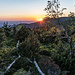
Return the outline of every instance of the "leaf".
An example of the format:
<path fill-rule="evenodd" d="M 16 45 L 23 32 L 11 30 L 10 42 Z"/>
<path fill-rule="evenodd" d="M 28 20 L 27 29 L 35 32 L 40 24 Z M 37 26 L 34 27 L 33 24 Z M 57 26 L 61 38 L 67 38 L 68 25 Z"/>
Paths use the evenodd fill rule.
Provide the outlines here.
<path fill-rule="evenodd" d="M 67 9 L 68 8 L 63 8 L 62 11 Z"/>

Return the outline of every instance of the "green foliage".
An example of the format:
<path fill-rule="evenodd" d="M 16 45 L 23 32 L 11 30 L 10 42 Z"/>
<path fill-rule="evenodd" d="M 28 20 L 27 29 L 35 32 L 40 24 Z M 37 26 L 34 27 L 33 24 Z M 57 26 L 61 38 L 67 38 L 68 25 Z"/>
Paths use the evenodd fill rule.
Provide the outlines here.
<path fill-rule="evenodd" d="M 69 53 L 69 44 L 65 42 L 64 43 L 60 42 L 58 42 L 58 45 L 55 45 L 55 49 L 52 53 L 51 51 L 51 56 L 61 68 L 62 70 L 66 70 L 70 72 L 70 75 L 72 75 L 73 72 L 74 74 L 75 64 L 74 65 L 75 60 L 74 58 L 72 59 L 70 58 Z"/>
<path fill-rule="evenodd" d="M 25 40 L 25 41 L 20 44 L 19 47 L 19 51 L 21 55 L 22 56 L 31 57 L 35 57 L 38 52 L 39 52 L 39 48 L 40 44 L 36 35 L 32 34 L 30 34 Z"/>
<path fill-rule="evenodd" d="M 16 46 L 17 42 L 17 41 L 12 38 L 8 37 L 7 36 L 7 40 L 3 42 L 9 47 L 13 47 Z"/>
<path fill-rule="evenodd" d="M 15 35 L 15 39 L 17 40 L 21 40 L 19 41 L 21 42 L 25 40 L 25 37 L 26 39 L 29 34 L 30 34 L 31 30 L 25 27 L 22 27 L 20 30 L 19 29 Z"/>
<path fill-rule="evenodd" d="M 50 51 L 54 48 L 53 45 L 54 44 L 47 44 L 40 46 L 40 50 L 45 50 Z"/>
<path fill-rule="evenodd" d="M 0 43 L 5 40 L 6 37 L 5 36 L 4 31 L 1 27 L 0 30 Z"/>
<path fill-rule="evenodd" d="M 20 69 L 16 71 L 18 72 L 16 72 L 12 75 L 31 75 L 31 74 L 28 70 L 28 72 L 23 69 L 23 68 Z"/>
<path fill-rule="evenodd" d="M 13 37 L 15 35 L 16 31 L 16 27 L 13 27 Z"/>
<path fill-rule="evenodd" d="M 57 10 L 59 6 L 58 0 L 52 0 L 55 2 L 53 2 L 54 5 L 53 5 L 50 5 L 53 3 L 51 1 L 48 1 L 48 5 L 47 5 L 48 7 L 44 9 L 48 12 L 48 17 L 44 19 L 43 26 L 39 28 L 35 28 L 31 29 L 25 27 L 19 26 L 17 26 L 13 28 L 7 28 L 7 26 L 4 27 L 4 29 L 0 28 L 0 64 L 1 62 L 0 66 L 0 70 L 1 69 L 5 71 L 7 67 L 13 60 L 17 58 L 20 53 L 21 57 L 21 58 L 15 62 L 9 71 L 11 72 L 7 72 L 6 75 L 31 75 L 32 72 L 32 75 L 36 75 L 36 70 L 35 66 L 28 61 L 27 61 L 26 57 L 30 58 L 29 59 L 33 61 L 33 57 L 34 58 L 38 60 L 39 54 L 43 55 L 47 55 L 47 56 L 52 58 L 61 68 L 61 69 L 67 71 L 65 70 L 69 71 L 69 75 L 75 75 L 75 60 L 74 58 L 70 58 L 70 54 L 69 56 L 70 51 L 70 47 L 68 43 L 67 39 L 60 39 L 63 38 L 65 36 L 66 38 L 65 34 L 66 34 L 64 30 L 61 29 L 59 25 L 52 23 L 54 22 L 50 23 L 50 21 L 51 21 L 59 17 L 63 14 L 63 10 L 61 13 L 59 9 L 59 14 L 58 12 L 57 14 Z M 70 13 L 70 15 L 68 15 L 72 18 L 68 20 L 63 22 L 62 24 L 64 25 L 65 29 L 70 37 L 71 35 L 72 37 L 72 42 L 73 50 L 75 50 L 75 25 L 74 27 L 75 23 L 75 15 L 74 13 Z M 17 41 L 17 40 L 20 40 L 20 43 L 17 51 L 16 47 Z M 57 7 L 56 8 L 53 6 L 55 5 L 56 6 L 57 4 Z M 47 24 L 48 19 L 49 21 Z M 61 9 L 64 10 L 64 9 L 65 8 Z M 14 39 L 15 36 L 15 41 Z M 50 18 L 51 16 L 51 20 Z M 52 19 L 53 17 L 54 19 Z M 40 43 L 41 41 L 41 45 Z M 51 27 L 50 25 L 51 24 Z M 75 58 L 75 55 L 74 56 Z"/>
<path fill-rule="evenodd" d="M 3 29 L 1 27 L 0 30 L 0 50 L 2 46 L 3 48 L 3 45 L 6 45 L 2 42 L 6 40 L 6 37 Z"/>
<path fill-rule="evenodd" d="M 24 73 L 24 70 L 28 71 L 30 69 L 30 67 L 32 67 L 33 66 L 34 69 L 34 65 L 29 63 L 29 61 L 27 61 L 27 59 L 25 57 L 22 57 L 17 60 L 12 66 L 7 73 L 7 71 L 5 75 L 12 75 L 12 74 L 15 74 L 15 72 L 17 73 L 17 72 L 21 72 L 16 70 L 18 70 L 21 69 L 22 71 L 21 73 Z M 15 57 L 13 58 L 13 57 L 11 58 L 12 60 L 9 60 L 10 62 L 9 63 L 11 63 L 12 61 L 14 61 L 15 58 L 17 58 L 17 57 Z M 23 68 L 22 70 L 21 68 Z M 23 70 L 23 69 L 25 69 Z M 17 72 L 16 71 L 17 71 Z"/>
<path fill-rule="evenodd" d="M 7 28 L 4 28 L 5 35 L 8 37 L 10 37 L 10 35 L 11 31 L 10 33 L 11 29 L 6 27 Z"/>
<path fill-rule="evenodd" d="M 75 34 L 73 35 L 72 36 L 72 41 L 75 41 Z"/>
<path fill-rule="evenodd" d="M 43 44 L 43 46 L 40 47 L 42 53 L 41 54 L 43 53 L 43 55 L 46 55 L 47 54 L 48 57 L 48 55 L 51 56 L 51 58 L 53 58 L 53 60 L 55 60 L 56 63 L 61 67 L 62 70 L 62 72 L 64 69 L 65 71 L 67 70 L 67 71 L 69 71 L 69 75 L 72 75 L 73 74 L 74 75 L 75 73 L 74 69 L 75 69 L 75 64 L 74 63 L 75 62 L 75 59 L 74 58 L 70 58 L 70 55 L 69 54 L 70 52 L 69 52 L 69 49 L 70 49 L 69 44 L 66 41 L 62 41 L 60 40 L 60 41 L 58 41 L 57 43 L 49 44 L 47 45 L 47 44 Z M 46 51 L 48 51 L 48 53 L 46 53 Z M 50 53 L 50 55 L 48 53 Z M 44 51 L 45 51 L 45 54 Z M 75 49 L 75 48 L 74 49 Z M 46 51 L 45 51 L 46 50 Z"/>
<path fill-rule="evenodd" d="M 16 48 L 17 47 L 13 47 L 11 50 L 10 54 L 7 55 L 11 56 L 18 56 L 18 52 Z"/>

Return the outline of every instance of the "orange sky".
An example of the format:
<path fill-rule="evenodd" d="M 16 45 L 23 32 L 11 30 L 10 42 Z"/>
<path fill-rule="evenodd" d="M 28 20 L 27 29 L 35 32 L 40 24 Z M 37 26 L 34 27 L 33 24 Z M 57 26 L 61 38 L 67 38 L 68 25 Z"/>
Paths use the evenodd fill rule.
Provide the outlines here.
<path fill-rule="evenodd" d="M 0 21 L 38 21 L 41 19 L 39 18 L 44 18 L 47 13 L 44 11 L 45 6 L 46 8 L 47 2 L 49 0 L 1 0 L 0 3 Z M 66 8 L 68 9 L 64 11 L 64 15 L 61 17 L 65 16 L 64 17 L 68 15 L 70 11 L 74 12 L 75 10 L 75 6 L 74 8 L 75 2 L 75 0 L 59 0 L 60 2 L 60 7 L 62 8 Z"/>
<path fill-rule="evenodd" d="M 32 15 L 27 16 L 29 15 L 26 16 L 22 15 L 14 15 L 10 16 L 12 15 L 8 15 L 6 16 L 1 16 L 0 20 L 3 21 L 3 20 L 6 21 L 40 21 L 40 18 L 44 18 L 46 16 L 44 15 L 38 15 L 32 16 L 34 15 L 30 16 Z"/>

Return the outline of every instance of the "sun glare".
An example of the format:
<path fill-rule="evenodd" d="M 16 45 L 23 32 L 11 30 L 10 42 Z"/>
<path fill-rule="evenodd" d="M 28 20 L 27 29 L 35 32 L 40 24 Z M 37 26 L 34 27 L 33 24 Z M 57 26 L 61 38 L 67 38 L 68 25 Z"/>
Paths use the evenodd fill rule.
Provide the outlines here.
<path fill-rule="evenodd" d="M 40 18 L 40 22 L 41 21 L 44 19 Z"/>

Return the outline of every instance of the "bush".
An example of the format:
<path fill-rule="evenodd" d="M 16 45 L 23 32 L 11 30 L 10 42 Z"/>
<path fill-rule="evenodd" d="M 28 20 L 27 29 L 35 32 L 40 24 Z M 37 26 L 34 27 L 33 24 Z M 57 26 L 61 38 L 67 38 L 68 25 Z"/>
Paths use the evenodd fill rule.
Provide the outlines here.
<path fill-rule="evenodd" d="M 31 75 L 31 74 L 28 70 L 28 72 L 23 69 L 23 68 L 20 69 L 16 71 L 18 72 L 16 72 L 12 75 Z"/>
<path fill-rule="evenodd" d="M 68 43 L 64 42 L 66 43 L 58 42 L 58 46 L 57 44 L 54 52 L 51 52 L 51 56 L 61 68 L 61 69 L 67 71 L 65 70 L 69 71 L 69 75 L 74 75 L 75 74 L 75 70 L 74 72 L 75 68 L 75 62 L 74 64 L 75 60 L 74 58 L 70 58 L 69 51 L 69 47 Z"/>
<path fill-rule="evenodd" d="M 37 36 L 32 33 L 32 34 L 29 35 L 28 38 L 26 38 L 24 42 L 22 42 L 19 46 L 19 53 L 22 55 L 20 56 L 32 57 L 36 57 L 37 53 L 38 55 L 40 43 L 39 42 Z"/>
<path fill-rule="evenodd" d="M 20 40 L 20 42 L 24 41 L 25 39 L 26 38 L 27 38 L 31 31 L 29 31 L 31 30 L 25 27 L 22 27 L 21 29 L 16 32 L 15 37 L 16 40 Z"/>
<path fill-rule="evenodd" d="M 1 27 L 0 30 L 0 50 L 2 46 L 3 48 L 4 43 L 2 42 L 6 40 L 6 37 L 3 29 Z"/>

